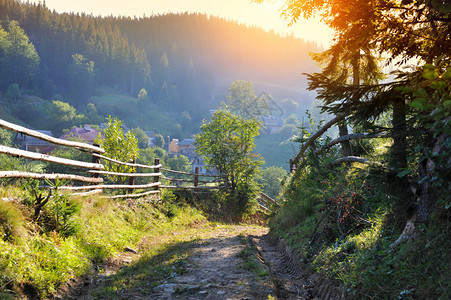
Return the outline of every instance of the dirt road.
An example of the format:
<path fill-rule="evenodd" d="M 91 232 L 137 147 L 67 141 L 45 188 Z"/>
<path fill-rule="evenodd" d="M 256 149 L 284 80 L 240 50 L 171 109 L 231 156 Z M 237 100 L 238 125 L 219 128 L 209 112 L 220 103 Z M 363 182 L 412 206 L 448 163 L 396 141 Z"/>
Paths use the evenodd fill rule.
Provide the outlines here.
<path fill-rule="evenodd" d="M 263 299 L 339 299 L 335 290 L 325 282 L 303 273 L 303 268 L 298 259 L 284 244 L 271 238 L 268 234 L 268 229 L 263 227 L 236 225 L 217 225 L 197 232 L 194 239 L 179 244 L 174 248 L 153 256 L 147 254 L 145 259 L 138 253 L 124 252 L 122 258 L 116 263 L 116 267 L 88 279 L 66 294 L 60 294 L 59 298 L 72 299 Z"/>

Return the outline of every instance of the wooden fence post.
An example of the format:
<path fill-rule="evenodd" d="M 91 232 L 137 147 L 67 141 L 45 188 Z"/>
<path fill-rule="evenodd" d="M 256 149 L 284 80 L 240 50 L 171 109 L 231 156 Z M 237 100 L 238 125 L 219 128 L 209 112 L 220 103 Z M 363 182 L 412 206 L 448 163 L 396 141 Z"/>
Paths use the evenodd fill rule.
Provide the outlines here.
<path fill-rule="evenodd" d="M 135 177 L 129 177 L 129 185 L 134 185 L 135 179 Z M 131 163 L 135 164 L 136 162 L 136 157 L 132 159 L 131 162 Z M 129 192 L 130 195 L 133 191 L 133 188 L 129 188 L 128 192 Z M 135 172 L 134 170 L 133 173 Z"/>
<path fill-rule="evenodd" d="M 194 184 L 195 187 L 198 187 L 199 181 L 199 167 L 196 167 L 195 169 Z"/>
<path fill-rule="evenodd" d="M 100 158 L 96 156 L 92 155 L 92 163 L 100 164 Z M 94 178 L 99 178 L 100 176 L 100 174 L 93 173 L 92 176 Z M 100 147 L 100 145 L 98 144 L 93 144 L 93 146 Z M 92 153 L 95 154 L 99 154 L 101 153 L 95 152 Z"/>
<path fill-rule="evenodd" d="M 155 158 L 154 163 L 155 166 L 158 166 L 160 164 L 160 160 L 159 158 Z M 155 182 L 153 183 L 159 182 L 160 179 L 159 176 L 155 176 L 153 181 Z M 155 167 L 157 168 L 154 168 L 154 173 L 158 173 L 160 172 L 160 168 L 159 167 Z M 158 190 L 159 189 L 158 185 L 156 188 L 155 186 L 155 190 Z"/>

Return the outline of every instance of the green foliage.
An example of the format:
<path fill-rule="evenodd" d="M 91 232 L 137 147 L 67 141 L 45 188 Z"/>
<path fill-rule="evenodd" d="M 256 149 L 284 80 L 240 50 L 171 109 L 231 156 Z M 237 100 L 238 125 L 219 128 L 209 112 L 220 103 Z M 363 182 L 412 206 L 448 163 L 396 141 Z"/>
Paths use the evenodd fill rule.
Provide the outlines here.
<path fill-rule="evenodd" d="M 137 97 L 139 100 L 143 100 L 147 98 L 148 94 L 145 88 L 142 88 L 139 92 Z"/>
<path fill-rule="evenodd" d="M 100 135 L 96 141 L 100 144 L 100 146 L 106 151 L 105 155 L 111 158 L 125 162 L 133 161 L 137 159 L 139 154 L 138 141 L 132 131 L 129 131 L 124 135 L 122 127 L 122 122 L 116 118 L 109 116 L 108 119 L 107 126 L 104 131 L 104 140 Z M 127 172 L 132 172 L 135 168 L 106 161 L 105 163 L 105 167 L 107 171 L 122 173 Z M 111 178 L 114 182 L 121 182 L 125 184 L 126 178 L 120 178 L 116 176 Z"/>
<path fill-rule="evenodd" d="M 255 91 L 253 85 L 250 81 L 238 81 L 232 82 L 231 86 L 229 89 L 229 95 L 227 96 L 228 104 L 227 109 L 231 111 L 232 113 L 245 119 L 250 119 L 257 118 L 262 116 L 266 116 L 270 113 L 268 101 L 264 98 L 260 98 L 255 95 Z"/>
<path fill-rule="evenodd" d="M 78 126 L 82 124 L 87 118 L 82 114 L 78 114 L 75 108 L 68 103 L 58 100 L 54 100 L 47 104 L 47 109 L 48 115 L 50 120 L 48 126 L 53 130 L 54 134 L 58 136 L 63 133 L 63 129 L 69 129 L 73 126 Z"/>
<path fill-rule="evenodd" d="M 138 141 L 138 145 L 139 149 L 144 149 L 148 147 L 149 145 L 150 140 L 149 138 L 142 129 L 138 127 L 139 128 L 136 128 L 132 129 L 132 131 Z"/>
<path fill-rule="evenodd" d="M 78 221 L 77 218 L 82 206 L 80 202 L 67 194 L 63 194 L 57 190 L 59 186 L 65 185 L 65 181 L 56 180 L 55 183 L 48 182 L 54 188 L 53 197 L 46 206 L 44 206 L 42 221 L 47 231 L 53 231 L 64 237 L 73 236 L 80 232 L 81 226 Z"/>
<path fill-rule="evenodd" d="M 451 145 L 451 125 L 448 121 L 451 114 L 451 68 L 449 60 L 438 59 L 434 64 L 427 64 L 419 68 L 414 80 L 411 80 L 416 84 L 401 89 L 405 94 L 413 99 L 409 104 L 414 109 L 415 117 L 425 135 L 426 142 L 429 147 L 415 147 L 409 156 L 409 161 L 415 161 L 418 157 L 421 163 L 429 160 L 434 163 L 434 172 L 427 174 L 421 174 L 420 182 L 429 182 L 438 191 L 447 191 L 451 189 L 451 183 L 449 179 L 451 175 L 450 153 Z M 439 198 L 441 203 L 447 209 L 451 208 L 451 195 L 444 196 Z M 430 146 L 431 138 L 435 142 L 432 147 Z"/>
<path fill-rule="evenodd" d="M 156 133 L 154 142 L 157 147 L 164 148 L 165 144 L 165 142 L 164 138 L 161 134 L 157 134 Z"/>
<path fill-rule="evenodd" d="M 72 55 L 72 62 L 69 67 L 70 73 L 70 84 L 68 89 L 70 96 L 78 105 L 86 103 L 91 95 L 93 86 L 94 72 L 94 61 L 89 60 L 81 54 L 76 53 Z"/>
<path fill-rule="evenodd" d="M 23 86 L 30 86 L 30 82 L 33 80 L 39 65 L 40 61 L 39 55 L 23 29 L 19 25 L 18 21 L 11 21 L 6 24 L 6 32 L 0 25 L 0 74 L 1 82 L 0 87 L 5 88 L 14 83 Z M 17 95 L 14 95 L 15 100 Z"/>
<path fill-rule="evenodd" d="M 59 195 L 57 199 L 51 198 L 42 220 L 52 218 L 54 226 L 58 218 L 58 233 L 55 226 L 48 232 L 42 232 L 46 228 L 38 219 L 38 223 L 32 222 L 32 211 L 15 201 L 9 202 L 0 201 L 0 231 L 3 236 L 4 224 L 8 230 L 12 228 L 13 238 L 6 241 L 0 238 L 0 298 L 31 297 L 46 299 L 51 297 L 63 283 L 74 277 L 88 274 L 93 268 L 97 268 L 113 258 L 117 253 L 123 251 L 125 247 L 136 248 L 141 241 L 151 239 L 155 241 L 149 248 L 153 249 L 161 243 L 161 237 L 172 236 L 170 232 L 187 229 L 189 224 L 201 222 L 204 218 L 196 210 L 186 207 L 170 208 L 171 219 L 166 217 L 166 210 L 150 203 L 135 200 L 123 202 L 113 201 L 103 198 L 92 197 L 84 200 L 66 195 Z M 21 199 L 26 193 L 2 187 L 0 193 L 3 197 Z M 69 221 L 72 217 L 78 224 L 76 231 L 70 230 Z M 74 204 L 81 210 L 74 215 Z M 3 223 L 5 215 L 8 222 Z M 29 235 L 24 234 L 29 231 Z"/>
<path fill-rule="evenodd" d="M 288 174 L 286 170 L 281 167 L 272 166 L 262 170 L 260 174 L 256 177 L 256 181 L 261 185 L 263 192 L 273 198 L 277 198 L 281 194 L 283 182 L 285 181 Z"/>
<path fill-rule="evenodd" d="M 254 176 L 262 162 L 259 156 L 251 153 L 255 146 L 254 141 L 255 137 L 259 134 L 259 122 L 254 119 L 246 120 L 227 111 L 222 110 L 218 110 L 213 115 L 210 123 L 206 123 L 201 126 L 201 133 L 196 136 L 196 151 L 200 154 L 204 156 L 206 165 L 211 168 L 216 168 L 222 174 L 226 175 L 230 182 L 229 191 L 230 202 L 233 207 L 237 203 L 237 212 L 242 212 L 246 211 L 255 193 L 254 182 Z"/>
<path fill-rule="evenodd" d="M 9 101 L 14 103 L 17 102 L 17 99 L 20 95 L 20 88 L 18 84 L 16 83 L 14 83 L 9 86 L 5 95 L 6 97 Z"/>

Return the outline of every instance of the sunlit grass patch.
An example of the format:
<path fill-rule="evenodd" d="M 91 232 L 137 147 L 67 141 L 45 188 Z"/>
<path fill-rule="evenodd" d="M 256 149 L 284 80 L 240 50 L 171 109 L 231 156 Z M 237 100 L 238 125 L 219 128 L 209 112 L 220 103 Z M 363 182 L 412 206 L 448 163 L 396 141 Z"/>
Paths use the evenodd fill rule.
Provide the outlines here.
<path fill-rule="evenodd" d="M 1 200 L 1 207 L 5 207 L 5 220 L 6 228 L 14 229 L 6 234 L 14 238 L 0 239 L 0 298 L 12 297 L 18 295 L 34 298 L 47 298 L 58 289 L 61 284 L 74 277 L 89 273 L 94 269 L 100 270 L 105 262 L 128 248 L 142 249 L 145 254 L 160 248 L 159 236 L 167 236 L 181 240 L 192 240 L 197 238 L 188 234 L 173 236 L 168 233 L 181 229 L 184 230 L 193 224 L 198 224 L 206 220 L 198 211 L 187 206 L 178 207 L 178 214 L 169 219 L 156 205 L 142 201 L 112 201 L 100 197 L 80 198 L 74 201 L 81 204 L 81 209 L 71 216 L 80 225 L 79 230 L 68 235 L 61 234 L 49 227 L 43 227 L 32 221 L 32 211 L 20 202 L 24 195 L 16 192 L 10 194 L 6 191 L 0 189 L 0 193 L 5 197 L 15 197 L 14 202 L 8 203 Z M 152 247 L 143 245 L 146 239 L 155 241 Z M 180 258 L 174 257 L 167 262 L 173 265 Z M 23 228 L 24 234 L 16 234 L 15 228 Z M 51 209 L 55 203 L 46 204 L 45 209 Z M 172 244 L 179 240 L 171 240 Z M 10 211 L 16 213 L 11 216 Z M 50 201 L 56 201 L 53 197 Z"/>

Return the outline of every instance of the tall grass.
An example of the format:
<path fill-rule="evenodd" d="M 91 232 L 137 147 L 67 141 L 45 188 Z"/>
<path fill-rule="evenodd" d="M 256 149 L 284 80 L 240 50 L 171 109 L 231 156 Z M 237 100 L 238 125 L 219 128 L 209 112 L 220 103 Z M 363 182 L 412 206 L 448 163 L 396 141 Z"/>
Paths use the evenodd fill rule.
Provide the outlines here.
<path fill-rule="evenodd" d="M 61 227 L 52 229 L 48 226 L 43 226 L 37 221 L 33 221 L 33 211 L 22 203 L 22 198 L 18 197 L 8 203 L 0 199 L 0 228 L 8 228 L 8 238 L 0 239 L 0 298 L 5 299 L 19 297 L 44 298 L 48 297 L 57 290 L 60 285 L 69 279 L 87 273 L 98 265 L 122 251 L 127 247 L 136 248 L 143 238 L 154 237 L 205 219 L 198 211 L 186 206 L 180 206 L 172 208 L 172 214 L 170 218 L 166 215 L 166 210 L 158 205 L 142 201 L 133 200 L 125 201 L 114 201 L 99 197 L 68 199 L 75 203 L 79 203 L 81 207 L 70 215 L 71 221 L 65 220 L 67 224 L 77 223 L 77 230 L 61 231 Z M 61 209 L 61 203 L 48 203 L 48 210 L 56 208 Z M 0 195 L 7 193 L 0 190 Z"/>

